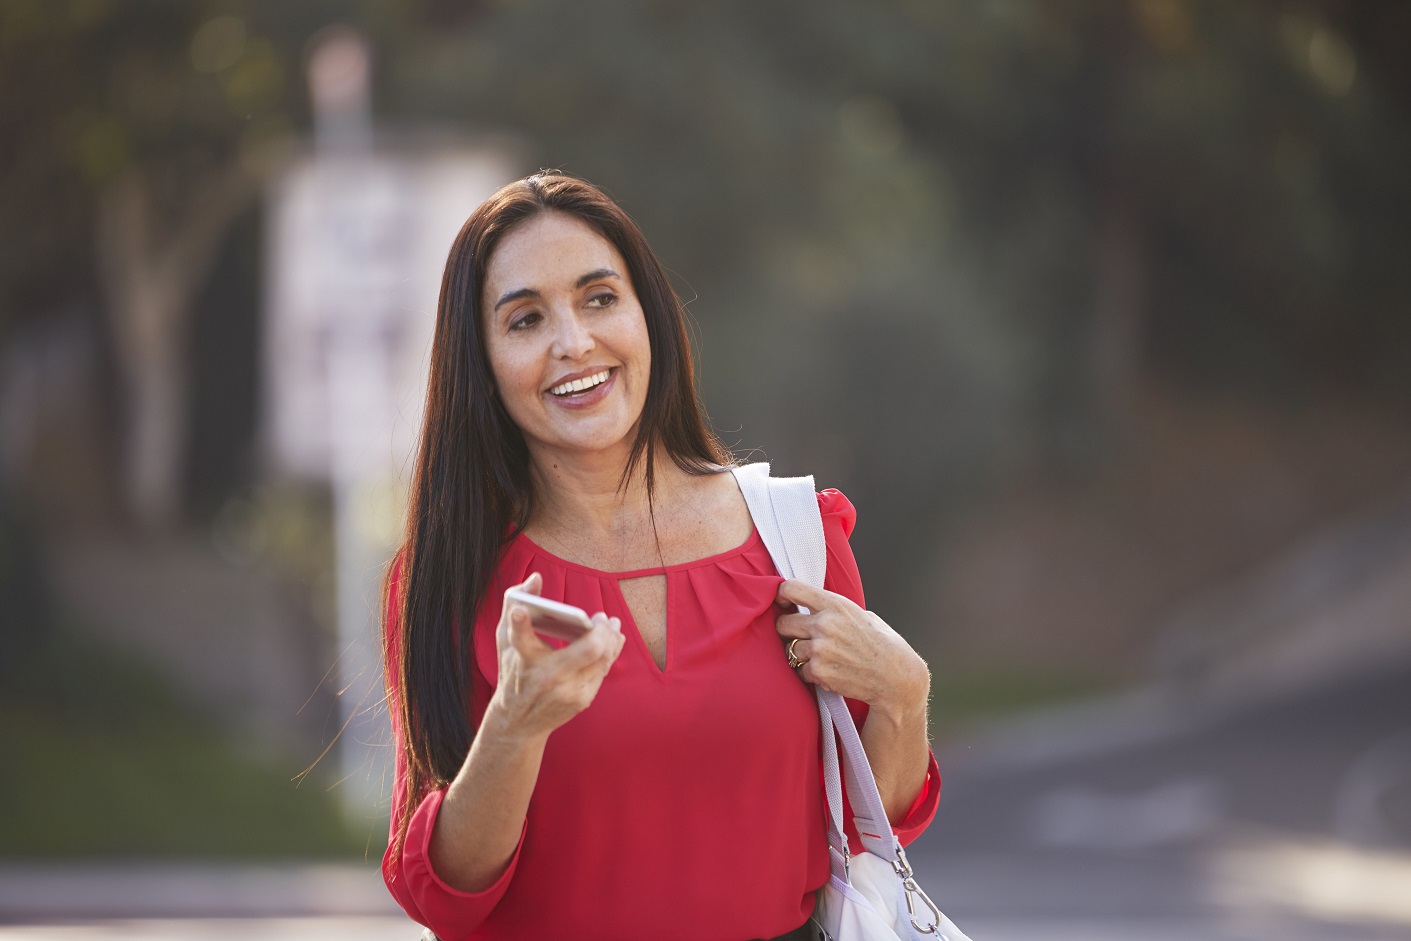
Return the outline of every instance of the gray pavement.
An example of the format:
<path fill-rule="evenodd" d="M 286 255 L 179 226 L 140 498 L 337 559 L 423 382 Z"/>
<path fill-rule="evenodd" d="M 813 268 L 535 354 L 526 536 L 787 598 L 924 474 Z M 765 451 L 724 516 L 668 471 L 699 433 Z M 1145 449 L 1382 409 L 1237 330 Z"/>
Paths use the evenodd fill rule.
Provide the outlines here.
<path fill-rule="evenodd" d="M 399 938 L 414 941 L 419 938 L 418 927 L 404 919 L 370 916 L 324 916 L 320 917 L 227 919 L 201 918 L 111 919 L 53 924 L 0 925 L 0 937 L 8 941 L 326 941 L 394 941 Z"/>
<path fill-rule="evenodd" d="M 237 865 L 218 863 L 151 863 L 130 861 L 114 863 L 71 864 L 15 863 L 0 866 L 0 922 L 33 921 L 168 918 L 176 919 L 209 918 L 404 917 L 386 890 L 376 864 Z"/>
<path fill-rule="evenodd" d="M 0 864 L 0 939 L 7 941 L 239 941 L 418 941 L 421 929 L 402 914 L 388 894 L 375 865 L 234 865 L 205 863 L 167 864 L 130 862 L 95 864 Z"/>

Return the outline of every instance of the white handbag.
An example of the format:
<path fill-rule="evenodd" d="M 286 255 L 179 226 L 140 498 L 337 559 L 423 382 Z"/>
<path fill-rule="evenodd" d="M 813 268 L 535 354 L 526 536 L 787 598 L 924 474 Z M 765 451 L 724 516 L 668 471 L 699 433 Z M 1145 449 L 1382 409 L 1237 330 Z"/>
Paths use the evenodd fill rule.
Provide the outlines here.
<path fill-rule="evenodd" d="M 829 814 L 830 881 L 820 892 L 814 918 L 826 941 L 971 941 L 939 909 L 917 884 L 903 848 L 893 834 L 855 724 L 842 695 L 815 687 L 820 715 L 824 778 Z M 770 478 L 767 462 L 732 468 L 756 527 L 780 574 L 822 588 L 826 569 L 826 552 L 821 518 L 812 478 Z M 851 856 L 844 831 L 842 798 L 844 774 L 854 822 L 866 852 Z M 842 743 L 842 763 L 836 743 Z"/>

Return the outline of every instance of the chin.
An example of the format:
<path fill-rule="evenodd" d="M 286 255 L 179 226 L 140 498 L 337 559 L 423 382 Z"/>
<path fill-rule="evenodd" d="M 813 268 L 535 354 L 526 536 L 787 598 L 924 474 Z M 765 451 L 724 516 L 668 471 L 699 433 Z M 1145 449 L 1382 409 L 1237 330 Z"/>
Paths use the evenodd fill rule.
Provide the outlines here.
<path fill-rule="evenodd" d="M 584 429 L 559 435 L 552 443 L 557 448 L 588 454 L 609 451 L 624 445 L 630 446 L 635 434 L 636 422 L 613 427 L 588 430 Z"/>

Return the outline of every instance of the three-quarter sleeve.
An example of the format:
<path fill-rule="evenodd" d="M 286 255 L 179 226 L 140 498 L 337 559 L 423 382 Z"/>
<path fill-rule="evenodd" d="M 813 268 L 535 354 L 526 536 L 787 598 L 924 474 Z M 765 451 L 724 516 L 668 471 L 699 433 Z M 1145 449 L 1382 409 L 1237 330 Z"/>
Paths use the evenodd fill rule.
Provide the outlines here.
<path fill-rule="evenodd" d="M 411 817 L 400 857 L 389 865 L 388 858 L 384 858 L 383 873 L 391 892 L 410 917 L 432 930 L 441 941 L 459 941 L 468 937 L 489 915 L 505 894 L 515 873 L 523 846 L 526 821 L 513 855 L 503 873 L 490 885 L 480 891 L 466 892 L 449 885 L 435 872 L 430 859 L 430 840 L 445 792 L 444 788 L 428 793 Z"/>
<path fill-rule="evenodd" d="M 441 941 L 459 941 L 468 937 L 486 919 L 504 895 L 514 875 L 524 841 L 524 828 L 506 870 L 489 886 L 477 892 L 465 892 L 450 885 L 437 874 L 431 862 L 430 843 L 446 788 L 435 789 L 423 795 L 408 819 L 405 837 L 399 841 L 399 818 L 407 800 L 408 776 L 400 711 L 399 661 L 401 566 L 400 559 L 393 563 L 387 595 L 385 650 L 387 673 L 388 706 L 394 738 L 395 767 L 391 824 L 388 845 L 382 861 L 382 873 L 390 893 L 411 919 L 431 929 Z"/>
<path fill-rule="evenodd" d="M 857 519 L 856 509 L 844 494 L 832 488 L 817 493 L 824 531 L 827 565 L 824 588 L 848 598 L 861 607 L 866 607 L 860 574 L 849 541 Z M 902 820 L 892 822 L 893 832 L 903 846 L 909 845 L 930 825 L 938 807 L 941 779 L 934 752 L 928 754 L 928 767 L 925 781 Z M 849 709 L 859 730 L 864 725 L 868 712 L 867 704 L 857 700 L 847 699 Z M 851 808 L 844 793 L 847 832 L 853 852 L 862 852 L 862 846 L 851 821 Z"/>

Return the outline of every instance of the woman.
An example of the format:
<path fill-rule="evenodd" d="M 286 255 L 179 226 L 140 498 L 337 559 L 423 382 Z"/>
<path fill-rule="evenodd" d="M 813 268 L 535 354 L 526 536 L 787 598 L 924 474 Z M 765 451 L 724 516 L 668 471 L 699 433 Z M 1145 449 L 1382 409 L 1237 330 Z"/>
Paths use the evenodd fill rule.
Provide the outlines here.
<path fill-rule="evenodd" d="M 865 608 L 848 537 L 856 515 L 837 491 L 819 493 L 829 553 L 825 590 L 778 577 L 696 397 L 682 305 L 635 224 L 599 190 L 571 177 L 545 172 L 504 187 L 474 211 L 451 249 L 442 285 L 425 417 L 404 545 L 389 574 L 384 634 L 389 700 L 398 746 L 391 840 L 382 868 L 389 888 L 408 913 L 446 941 L 474 938 L 737 939 L 805 937 L 815 889 L 828 880 L 817 712 L 808 683 L 820 683 L 851 698 L 890 820 L 904 844 L 920 833 L 934 813 L 940 782 L 925 734 L 929 671 L 901 637 Z M 502 600 L 513 586 L 592 611 L 592 630 L 568 644 L 536 635 L 524 608 Z"/>

